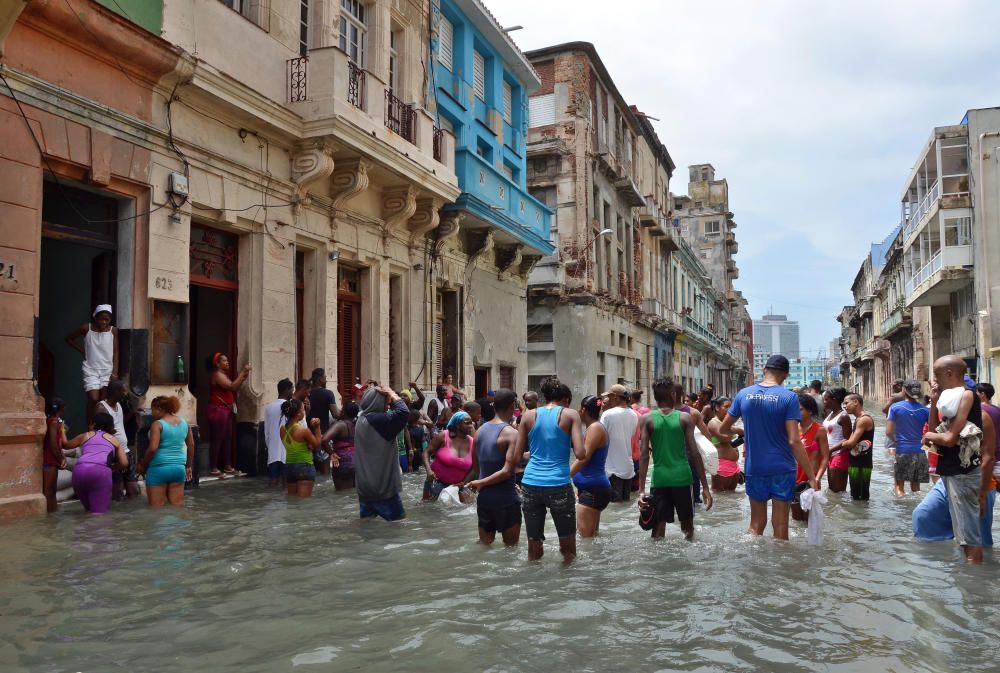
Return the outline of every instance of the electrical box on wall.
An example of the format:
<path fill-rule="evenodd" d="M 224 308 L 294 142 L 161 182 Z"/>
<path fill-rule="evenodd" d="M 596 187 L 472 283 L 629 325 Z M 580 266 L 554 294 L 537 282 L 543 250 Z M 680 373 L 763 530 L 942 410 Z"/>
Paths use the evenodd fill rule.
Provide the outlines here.
<path fill-rule="evenodd" d="M 168 193 L 179 196 L 187 197 L 189 193 L 188 188 L 188 178 L 182 174 L 174 172 L 169 174 L 169 178 Z"/>

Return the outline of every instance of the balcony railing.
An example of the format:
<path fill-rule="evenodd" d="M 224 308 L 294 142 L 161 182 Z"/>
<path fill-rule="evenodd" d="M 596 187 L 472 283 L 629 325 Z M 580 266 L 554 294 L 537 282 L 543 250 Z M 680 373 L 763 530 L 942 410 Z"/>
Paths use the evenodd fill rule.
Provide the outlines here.
<path fill-rule="evenodd" d="M 963 267 L 972 264 L 972 249 L 970 244 L 961 246 L 946 246 L 941 249 L 906 282 L 904 290 L 907 297 L 911 296 L 916 288 L 931 277 L 934 273 L 941 270 L 944 266 L 953 267 Z"/>
<path fill-rule="evenodd" d="M 411 143 L 416 143 L 416 112 L 412 106 L 406 104 L 392 93 L 388 88 L 385 92 L 385 124 L 387 128 Z"/>
<path fill-rule="evenodd" d="M 941 196 L 941 183 L 937 179 L 928 190 L 923 198 L 906 220 L 904 228 L 903 240 L 906 240 L 916 229 L 923 217 L 928 213 L 932 206 Z"/>
<path fill-rule="evenodd" d="M 909 319 L 906 308 L 901 307 L 897 307 L 886 319 L 882 321 L 880 329 L 880 335 L 884 336 L 903 323 L 904 321 Z"/>
<path fill-rule="evenodd" d="M 432 144 L 433 152 L 433 158 L 439 162 L 443 162 L 443 130 L 437 127 L 434 127 L 433 132 L 433 140 Z"/>
<path fill-rule="evenodd" d="M 287 84 L 288 88 L 287 95 L 288 103 L 307 101 L 307 69 L 308 59 L 304 56 L 287 60 Z"/>
<path fill-rule="evenodd" d="M 352 61 L 348 61 L 348 80 L 347 101 L 359 109 L 364 109 L 365 85 L 365 71 Z"/>

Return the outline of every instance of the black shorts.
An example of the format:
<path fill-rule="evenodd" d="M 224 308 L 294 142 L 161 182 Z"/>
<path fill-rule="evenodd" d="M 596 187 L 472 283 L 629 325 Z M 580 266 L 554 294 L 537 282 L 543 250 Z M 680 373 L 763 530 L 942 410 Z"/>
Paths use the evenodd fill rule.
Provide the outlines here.
<path fill-rule="evenodd" d="M 611 502 L 629 502 L 630 500 L 632 478 L 624 479 L 612 474 L 609 478 L 611 483 Z"/>
<path fill-rule="evenodd" d="M 515 526 L 520 526 L 522 522 L 521 504 L 516 502 L 509 505 L 496 507 L 477 505 L 478 527 L 484 531 L 490 533 L 503 532 Z"/>
<path fill-rule="evenodd" d="M 311 481 L 315 482 L 317 473 L 314 465 L 306 464 L 286 464 L 284 472 L 285 476 L 286 484 L 293 484 L 299 481 Z"/>
<path fill-rule="evenodd" d="M 137 462 L 135 449 L 127 452 L 128 466 L 125 470 L 113 470 L 112 475 L 113 483 L 128 482 L 138 482 L 138 477 L 136 471 L 136 466 Z"/>
<path fill-rule="evenodd" d="M 605 510 L 611 500 L 613 490 L 609 487 L 597 487 L 595 488 L 581 488 L 577 490 L 578 498 L 578 504 L 600 511 Z"/>
<path fill-rule="evenodd" d="M 572 485 L 568 483 L 564 485 L 550 487 L 534 486 L 522 483 L 522 508 L 528 540 L 544 540 L 544 527 L 546 510 L 550 511 L 559 538 L 571 537 L 576 535 L 575 497 Z"/>
<path fill-rule="evenodd" d="M 694 520 L 694 503 L 692 486 L 682 487 L 664 487 L 651 489 L 650 494 L 656 513 L 657 520 L 669 523 L 673 523 L 675 511 L 679 521 Z"/>

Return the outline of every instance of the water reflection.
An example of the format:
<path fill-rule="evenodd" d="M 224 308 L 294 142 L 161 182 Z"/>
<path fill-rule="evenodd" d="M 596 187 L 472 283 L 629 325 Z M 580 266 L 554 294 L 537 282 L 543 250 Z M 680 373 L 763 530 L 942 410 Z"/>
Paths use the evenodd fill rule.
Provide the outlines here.
<path fill-rule="evenodd" d="M 322 484 L 311 500 L 291 501 L 255 480 L 208 486 L 188 496 L 184 510 L 149 511 L 139 502 L 117 507 L 106 517 L 89 517 L 69 509 L 53 518 L 19 522 L 2 528 L 7 542 L 0 551 L 0 670 L 7 671 L 290 671 L 294 669 L 396 671 L 603 671 L 619 669 L 713 671 L 904 671 L 995 670 L 997 614 L 997 553 L 990 551 L 983 567 L 965 567 L 953 542 L 923 543 L 911 539 L 910 514 L 920 496 L 891 497 L 890 460 L 878 449 L 871 503 L 854 504 L 846 494 L 830 494 L 824 545 L 806 546 L 804 526 L 793 523 L 789 544 L 744 535 L 750 509 L 743 493 L 718 495 L 712 513 L 698 512 L 695 544 L 684 544 L 675 525 L 658 544 L 637 528 L 635 507 L 610 507 L 602 517 L 602 536 L 581 542 L 578 562 L 568 569 L 560 565 L 551 523 L 544 562 L 527 565 L 525 546 L 484 548 L 477 544 L 475 510 L 421 504 L 421 476 L 407 476 L 403 495 L 409 518 L 398 524 L 357 521 L 357 500 Z"/>

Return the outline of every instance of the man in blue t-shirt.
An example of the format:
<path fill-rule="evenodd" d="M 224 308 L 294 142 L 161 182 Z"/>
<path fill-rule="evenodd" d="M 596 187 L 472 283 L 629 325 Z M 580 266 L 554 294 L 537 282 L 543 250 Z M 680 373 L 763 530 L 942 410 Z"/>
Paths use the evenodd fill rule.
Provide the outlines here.
<path fill-rule="evenodd" d="M 895 446 L 894 477 L 895 481 L 894 492 L 896 496 L 904 496 L 904 483 L 910 482 L 912 492 L 919 492 L 921 483 L 929 483 L 929 467 L 927 457 L 922 445 L 923 429 L 929 418 L 929 409 L 917 401 L 923 395 L 920 383 L 914 380 L 903 381 L 902 392 L 904 400 L 893 403 L 889 408 L 885 431 L 887 440 Z"/>
<path fill-rule="evenodd" d="M 726 436 L 737 419 L 743 417 L 746 446 L 745 477 L 746 491 L 752 508 L 748 533 L 762 536 L 767 523 L 767 501 L 772 500 L 772 531 L 775 538 L 787 540 L 790 505 L 796 492 L 796 460 L 809 477 L 809 485 L 816 490 L 820 490 L 812 463 L 809 459 L 800 437 L 799 424 L 801 413 L 797 395 L 781 386 L 789 372 L 789 360 L 781 355 L 772 355 L 765 364 L 763 380 L 740 391 L 733 400 L 719 433 Z"/>

